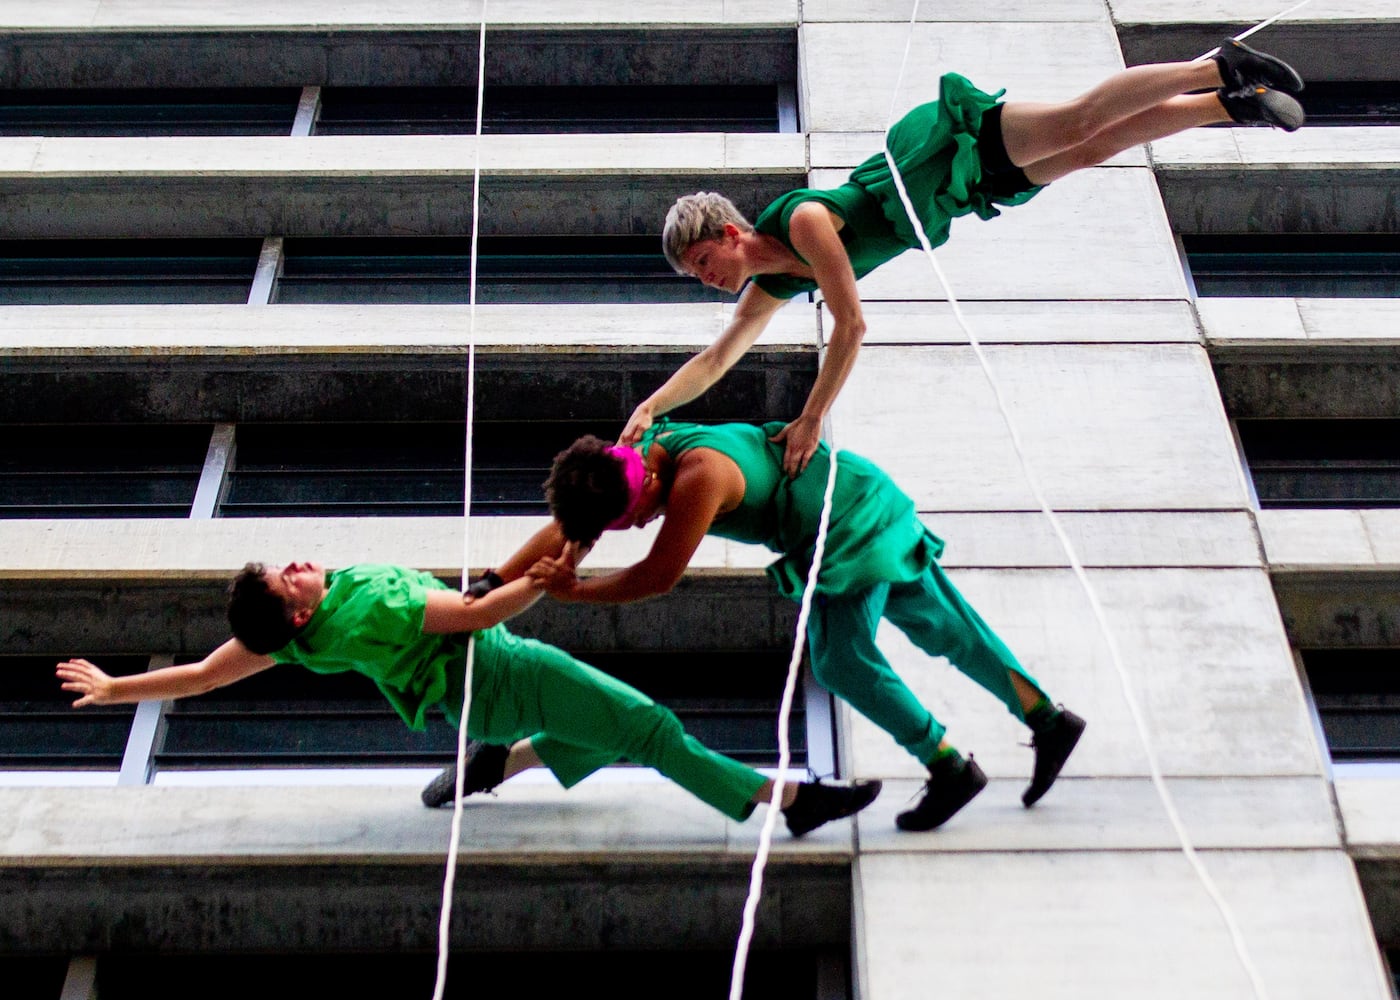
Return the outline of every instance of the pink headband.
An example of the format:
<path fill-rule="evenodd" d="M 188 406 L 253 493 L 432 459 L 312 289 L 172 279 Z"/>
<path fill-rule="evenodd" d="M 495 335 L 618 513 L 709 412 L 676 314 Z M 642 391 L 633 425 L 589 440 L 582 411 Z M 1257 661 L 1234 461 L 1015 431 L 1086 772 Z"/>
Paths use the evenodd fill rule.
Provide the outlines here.
<path fill-rule="evenodd" d="M 645 463 L 641 455 L 633 449 L 614 445 L 605 450 L 605 454 L 611 455 L 622 462 L 627 487 L 628 501 L 622 513 L 614 520 L 605 526 L 603 530 L 619 530 L 631 527 L 631 519 L 641 499 L 643 483 L 646 475 Z"/>

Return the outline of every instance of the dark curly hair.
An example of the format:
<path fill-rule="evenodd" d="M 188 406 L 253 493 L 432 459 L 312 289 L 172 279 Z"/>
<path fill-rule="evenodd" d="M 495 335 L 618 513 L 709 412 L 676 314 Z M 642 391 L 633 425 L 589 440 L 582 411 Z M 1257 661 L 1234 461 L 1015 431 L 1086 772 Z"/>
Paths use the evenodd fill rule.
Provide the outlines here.
<path fill-rule="evenodd" d="M 591 544 L 599 537 L 606 526 L 622 514 L 628 503 L 627 484 L 621 461 L 605 452 L 610 443 L 588 434 L 557 455 L 544 487 L 550 512 L 569 540 Z"/>
<path fill-rule="evenodd" d="M 259 562 L 249 562 L 228 587 L 228 618 L 233 636 L 252 652 L 264 655 L 270 654 L 286 646 L 300 630 L 293 622 L 291 613 L 283 599 L 273 594 L 269 588 L 265 577 L 266 566 Z"/>

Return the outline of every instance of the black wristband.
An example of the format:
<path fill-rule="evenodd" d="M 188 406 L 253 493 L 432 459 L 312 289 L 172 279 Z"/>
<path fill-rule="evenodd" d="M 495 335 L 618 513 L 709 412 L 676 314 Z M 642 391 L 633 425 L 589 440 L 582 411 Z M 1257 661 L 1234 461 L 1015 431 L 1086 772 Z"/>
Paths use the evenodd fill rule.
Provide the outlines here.
<path fill-rule="evenodd" d="M 489 570 L 468 586 L 467 594 L 475 598 L 481 598 L 493 590 L 504 585 L 503 579 L 493 570 Z"/>

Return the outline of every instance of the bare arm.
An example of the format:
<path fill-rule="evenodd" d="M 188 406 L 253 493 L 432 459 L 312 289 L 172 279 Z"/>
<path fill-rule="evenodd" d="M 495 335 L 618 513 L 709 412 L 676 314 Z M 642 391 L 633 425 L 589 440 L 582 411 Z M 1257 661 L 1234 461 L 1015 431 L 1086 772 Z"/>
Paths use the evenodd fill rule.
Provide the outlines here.
<path fill-rule="evenodd" d="M 495 570 L 506 583 L 521 578 L 538 560 L 547 556 L 558 557 L 564 552 L 567 542 L 557 522 L 553 521 L 538 531 L 515 553 Z"/>
<path fill-rule="evenodd" d="M 818 202 L 807 202 L 794 209 L 789 226 L 789 237 L 793 246 L 810 265 L 833 319 L 833 327 L 823 363 L 801 414 L 772 440 L 785 442 L 784 472 L 794 477 L 805 468 L 818 447 L 822 422 L 850 374 L 866 329 L 854 273 L 837 227 L 840 220 Z"/>
<path fill-rule="evenodd" d="M 762 333 L 776 311 L 786 304 L 787 300 L 773 297 L 750 282 L 739 299 L 733 319 L 715 342 L 682 365 L 670 378 L 635 409 L 618 441 L 624 445 L 635 444 L 656 418 L 700 396 L 718 381 L 753 344 Z"/>
<path fill-rule="evenodd" d="M 56 670 L 62 689 L 78 694 L 73 707 L 170 699 L 198 695 L 227 685 L 273 666 L 275 662 L 272 657 L 251 652 L 236 639 L 230 639 L 197 663 L 161 668 L 134 675 L 113 677 L 83 658 L 59 663 Z"/>
<path fill-rule="evenodd" d="M 521 612 L 533 604 L 543 593 L 538 583 L 526 576 L 511 581 L 481 597 L 474 597 L 447 590 L 434 590 L 428 592 L 424 613 L 423 632 L 429 634 L 451 634 L 488 628 Z"/>

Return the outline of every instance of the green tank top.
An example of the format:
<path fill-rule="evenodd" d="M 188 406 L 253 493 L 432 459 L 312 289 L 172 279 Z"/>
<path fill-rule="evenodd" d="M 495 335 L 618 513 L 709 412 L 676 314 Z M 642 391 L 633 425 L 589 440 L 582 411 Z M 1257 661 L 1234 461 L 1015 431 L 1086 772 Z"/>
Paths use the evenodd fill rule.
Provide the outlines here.
<path fill-rule="evenodd" d="M 811 563 L 831 458 L 827 444 L 823 441 L 805 471 L 794 480 L 782 474 L 783 445 L 768 441 L 783 428 L 784 423 L 705 425 L 661 420 L 643 437 L 643 451 L 655 440 L 676 460 L 694 448 L 708 448 L 725 455 L 737 464 L 745 480 L 744 498 L 736 509 L 717 518 L 706 533 L 746 543 L 760 544 L 783 556 L 767 569 L 782 595 L 800 600 Z M 944 543 L 925 528 L 917 518 L 914 503 L 873 463 L 846 450 L 838 453 L 837 482 L 817 593 L 837 594 L 863 590 L 882 582 L 907 582 L 917 578 L 942 551 Z"/>

